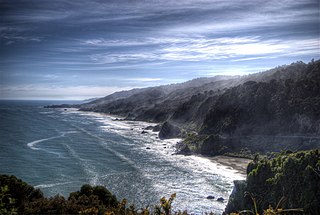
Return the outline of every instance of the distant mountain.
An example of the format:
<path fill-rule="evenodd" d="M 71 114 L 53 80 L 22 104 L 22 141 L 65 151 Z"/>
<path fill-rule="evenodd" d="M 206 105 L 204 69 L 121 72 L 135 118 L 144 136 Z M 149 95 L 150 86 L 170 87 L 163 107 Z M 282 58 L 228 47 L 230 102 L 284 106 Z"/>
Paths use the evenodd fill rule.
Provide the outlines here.
<path fill-rule="evenodd" d="M 138 120 L 155 122 L 166 126 L 160 129 L 160 138 L 183 137 L 185 142 L 180 145 L 181 152 L 193 152 L 211 155 L 223 154 L 247 156 L 257 152 L 264 153 L 286 149 L 298 150 L 320 147 L 320 60 L 312 61 L 307 64 L 300 61 L 289 65 L 281 66 L 267 71 L 244 76 L 217 76 L 209 78 L 199 78 L 183 83 L 118 92 L 102 98 L 77 106 L 84 111 L 92 111 L 118 115 L 129 120 Z"/>

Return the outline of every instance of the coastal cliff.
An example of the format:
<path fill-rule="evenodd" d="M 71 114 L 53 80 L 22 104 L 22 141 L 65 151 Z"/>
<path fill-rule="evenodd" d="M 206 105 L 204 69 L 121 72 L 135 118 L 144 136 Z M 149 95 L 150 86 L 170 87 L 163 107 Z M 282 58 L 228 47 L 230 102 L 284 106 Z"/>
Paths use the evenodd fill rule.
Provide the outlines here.
<path fill-rule="evenodd" d="M 198 153 L 208 155 L 226 155 L 252 157 L 256 153 L 266 154 L 270 152 L 285 150 L 306 150 L 320 147 L 320 60 L 312 61 L 308 63 L 298 62 L 276 68 L 263 72 L 245 76 L 218 76 L 210 78 L 199 78 L 183 83 L 120 92 L 83 104 L 74 106 L 83 111 L 91 111 L 117 115 L 129 120 L 138 120 L 158 123 L 162 126 L 160 134 L 161 138 L 170 138 L 179 137 L 185 140 L 179 144 L 182 149 L 188 148 L 193 153 Z M 53 107 L 65 107 L 63 106 L 49 106 Z"/>

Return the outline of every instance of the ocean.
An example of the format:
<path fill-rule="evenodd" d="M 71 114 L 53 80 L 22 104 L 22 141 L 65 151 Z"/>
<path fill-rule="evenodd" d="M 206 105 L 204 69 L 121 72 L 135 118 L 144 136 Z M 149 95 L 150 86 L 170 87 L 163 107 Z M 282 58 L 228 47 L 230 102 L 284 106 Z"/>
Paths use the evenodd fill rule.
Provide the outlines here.
<path fill-rule="evenodd" d="M 84 184 L 103 185 L 120 199 L 125 198 L 138 207 L 158 204 L 161 197 L 167 197 L 176 192 L 176 198 L 173 205 L 173 211 L 184 210 L 196 214 L 210 211 L 221 214 L 226 206 L 227 200 L 233 188 L 233 180 L 244 179 L 244 175 L 230 168 L 215 163 L 204 157 L 176 155 L 174 145 L 179 139 L 159 140 L 156 132 L 148 131 L 142 134 L 143 128 L 155 124 L 143 122 L 116 120 L 116 116 L 109 116 L 104 114 L 78 111 L 74 109 L 47 109 L 42 107 L 46 105 L 64 103 L 56 101 L 0 101 L 0 174 L 12 174 L 41 190 L 47 196 L 53 196 L 59 194 L 67 197 L 70 192 L 77 191 Z M 227 199 L 223 202 L 207 199 L 209 195 Z"/>

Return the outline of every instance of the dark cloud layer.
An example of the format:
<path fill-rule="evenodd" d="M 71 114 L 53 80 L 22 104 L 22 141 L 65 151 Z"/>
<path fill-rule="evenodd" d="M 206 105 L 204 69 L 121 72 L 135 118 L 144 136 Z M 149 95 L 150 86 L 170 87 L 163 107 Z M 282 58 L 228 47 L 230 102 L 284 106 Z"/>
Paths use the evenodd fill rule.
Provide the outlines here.
<path fill-rule="evenodd" d="M 101 96 L 117 90 L 183 81 L 196 77 L 220 74 L 245 74 L 260 71 L 277 65 L 299 60 L 309 61 L 313 58 L 319 59 L 319 10 L 319 0 L 258 1 L 245 0 L 239 1 L 204 0 L 169 1 L 165 0 L 106 1 L 26 0 L 1 0 L 0 5 L 1 14 L 0 41 L 0 55 L 1 93 L 0 98 L 76 98 Z"/>

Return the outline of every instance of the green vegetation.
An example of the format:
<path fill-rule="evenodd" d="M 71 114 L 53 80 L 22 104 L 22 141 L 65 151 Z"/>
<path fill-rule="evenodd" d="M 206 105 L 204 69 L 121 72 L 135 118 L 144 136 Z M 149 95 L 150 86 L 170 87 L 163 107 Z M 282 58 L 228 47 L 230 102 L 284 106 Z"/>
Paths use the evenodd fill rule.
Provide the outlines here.
<path fill-rule="evenodd" d="M 217 134 L 209 134 L 211 135 L 203 134 L 198 134 L 194 132 L 189 132 L 178 149 L 182 154 L 184 153 L 186 154 L 191 152 L 211 156 L 220 155 L 224 155 L 233 157 L 237 157 L 253 159 L 254 155 L 252 151 L 250 151 L 246 145 L 238 144 L 230 139 Z"/>
<path fill-rule="evenodd" d="M 279 209 L 279 203 L 282 208 L 301 208 L 305 211 L 301 214 L 320 214 L 320 156 L 320 151 L 318 148 L 317 150 L 303 151 L 295 153 L 288 152 L 283 152 L 271 159 L 264 158 L 260 160 L 257 158 L 247 166 L 247 180 L 244 182 L 239 181 L 235 183 L 235 190 L 230 197 L 229 202 L 226 209 L 226 213 L 245 210 L 256 211 L 261 214 L 263 213 L 263 209 L 267 209 L 271 206 Z M 256 210 L 253 205 L 258 205 Z M 245 195 L 246 193 L 250 193 L 250 195 Z M 254 204 L 252 204 L 252 200 L 254 200 Z M 295 213 L 299 214 L 296 210 Z"/>
<path fill-rule="evenodd" d="M 0 214 L 17 214 L 17 210 L 14 206 L 15 202 L 15 199 L 12 198 L 9 192 L 8 186 L 6 185 L 2 187 L 1 186 L 0 195 Z"/>
<path fill-rule="evenodd" d="M 127 205 L 127 200 L 118 201 L 116 197 L 103 186 L 97 186 L 83 185 L 79 191 L 71 193 L 67 199 L 59 195 L 49 198 L 45 198 L 40 190 L 36 189 L 14 176 L 0 175 L 0 186 L 1 190 L 0 195 L 0 215 L 13 215 L 22 214 L 26 215 L 45 214 L 59 214 L 104 215 L 146 215 L 150 214 L 161 215 L 166 215 L 173 214 L 180 215 L 187 214 L 187 212 L 172 212 L 172 203 L 176 196 L 175 194 L 172 194 L 168 200 L 164 197 L 160 199 L 160 204 L 150 208 L 136 209 L 134 205 Z"/>
<path fill-rule="evenodd" d="M 89 185 L 83 185 L 80 191 L 71 193 L 68 199 L 58 195 L 51 198 L 45 198 L 40 190 L 36 189 L 14 176 L 0 175 L 0 182 L 1 192 L 0 199 L 0 214 L 77 214 L 83 211 L 89 210 L 101 212 L 105 211 L 109 208 L 115 207 L 119 204 L 115 196 L 111 194 L 108 190 L 101 186 L 92 187 Z"/>

